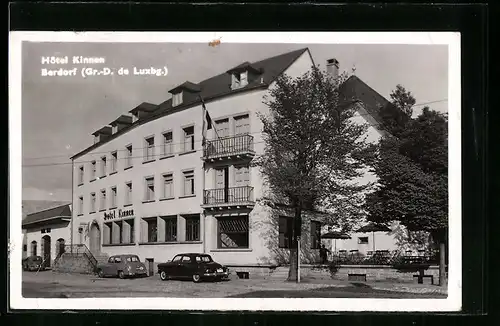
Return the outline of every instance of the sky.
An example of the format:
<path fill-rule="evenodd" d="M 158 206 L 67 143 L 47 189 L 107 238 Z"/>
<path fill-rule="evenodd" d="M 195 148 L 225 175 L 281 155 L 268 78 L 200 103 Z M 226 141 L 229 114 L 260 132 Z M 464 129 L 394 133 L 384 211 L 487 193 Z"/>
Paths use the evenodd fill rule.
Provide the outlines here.
<path fill-rule="evenodd" d="M 198 82 L 224 72 L 245 61 L 253 62 L 308 46 L 315 64 L 324 68 L 327 59 L 336 58 L 340 65 L 340 71 L 351 73 L 354 66 L 356 75 L 387 99 L 397 84 L 401 84 L 415 96 L 417 104 L 438 101 L 427 105 L 432 109 L 448 113 L 448 49 L 447 45 L 289 44 L 236 44 L 222 43 L 214 48 L 205 43 L 43 43 L 24 42 L 22 46 L 22 114 L 23 200 L 71 200 L 71 156 L 93 144 L 92 133 L 144 102 L 158 104 L 170 98 L 169 90 L 185 81 Z M 55 77 L 41 76 L 41 68 L 77 67 L 73 64 L 61 65 L 42 64 L 41 58 L 47 56 L 68 56 L 71 62 L 71 56 L 102 57 L 107 61 L 99 66 L 115 69 L 129 68 L 167 67 L 167 76 L 117 76 L 91 76 L 84 78 L 79 74 L 75 76 Z M 415 106 L 416 113 L 424 106 Z"/>

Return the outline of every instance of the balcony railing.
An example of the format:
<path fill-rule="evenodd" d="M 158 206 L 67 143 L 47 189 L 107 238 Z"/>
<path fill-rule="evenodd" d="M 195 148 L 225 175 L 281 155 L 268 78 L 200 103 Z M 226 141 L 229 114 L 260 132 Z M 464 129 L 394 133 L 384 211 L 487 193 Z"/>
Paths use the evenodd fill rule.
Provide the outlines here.
<path fill-rule="evenodd" d="M 206 142 L 204 149 L 204 159 L 212 159 L 219 158 L 219 159 L 232 157 L 233 156 L 253 156 L 255 152 L 254 151 L 254 145 L 253 136 L 246 134 L 241 134 L 241 135 L 222 137 L 214 140 L 210 140 Z"/>
<path fill-rule="evenodd" d="M 240 187 L 225 188 L 204 190 L 204 200 L 203 202 L 204 206 L 228 206 L 247 205 L 253 203 L 253 187 L 247 186 L 242 186 Z"/>

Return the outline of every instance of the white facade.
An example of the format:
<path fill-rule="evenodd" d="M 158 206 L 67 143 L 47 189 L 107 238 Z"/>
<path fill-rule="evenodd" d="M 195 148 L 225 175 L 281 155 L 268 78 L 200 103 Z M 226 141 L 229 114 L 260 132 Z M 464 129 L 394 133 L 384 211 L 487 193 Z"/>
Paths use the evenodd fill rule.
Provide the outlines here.
<path fill-rule="evenodd" d="M 25 236 L 27 248 L 26 255 L 29 256 L 40 256 L 43 258 L 50 256 L 50 266 L 51 266 L 65 244 L 66 245 L 70 243 L 71 232 L 70 221 L 60 221 L 56 223 L 45 223 L 44 225 L 34 226 L 27 226 L 25 230 Z M 47 250 L 49 250 L 50 254 L 48 254 Z"/>
<path fill-rule="evenodd" d="M 256 168 L 249 167 L 250 157 L 236 156 L 223 160 L 207 160 L 203 163 L 202 131 L 203 117 L 201 104 L 132 127 L 126 132 L 81 155 L 74 159 L 73 218 L 73 244 L 86 244 L 95 255 L 102 253 L 109 255 L 124 253 L 136 254 L 144 261 L 164 262 L 183 252 L 203 252 L 211 254 L 215 261 L 228 265 L 258 265 L 269 261 L 270 250 L 266 244 L 270 226 L 268 210 L 258 203 L 263 195 L 262 178 Z M 250 135 L 256 155 L 264 151 L 264 144 L 261 134 L 262 126 L 257 113 L 266 113 L 267 108 L 263 103 L 263 96 L 269 93 L 267 89 L 260 88 L 206 101 L 206 107 L 212 120 L 213 128 L 207 132 L 207 139 L 211 140 L 228 136 Z M 301 75 L 313 65 L 309 52 L 305 50 L 284 72 L 294 78 Z M 211 205 L 211 199 L 217 201 L 218 196 L 239 197 L 238 203 L 223 208 L 218 205 Z M 229 234 L 220 231 L 230 225 L 236 229 L 244 227 L 246 222 L 248 233 Z M 102 174 L 103 156 L 106 161 L 106 170 Z M 190 139 L 190 127 L 194 132 L 194 141 Z M 116 152 L 117 164 L 112 163 Z M 96 173 L 92 175 L 94 161 Z M 105 201 L 100 200 L 105 191 Z M 214 146 L 225 146 L 223 142 Z"/>

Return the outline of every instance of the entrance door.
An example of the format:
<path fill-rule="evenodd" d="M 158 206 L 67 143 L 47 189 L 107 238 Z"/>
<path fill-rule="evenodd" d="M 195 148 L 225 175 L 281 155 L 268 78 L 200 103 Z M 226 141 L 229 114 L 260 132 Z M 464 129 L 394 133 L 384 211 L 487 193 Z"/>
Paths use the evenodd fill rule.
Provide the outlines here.
<path fill-rule="evenodd" d="M 216 121 L 215 126 L 215 132 L 216 130 L 215 138 L 218 139 L 217 144 L 217 154 L 228 153 L 231 151 L 230 146 L 230 140 L 226 138 L 229 134 L 229 119 L 224 119 Z"/>
<path fill-rule="evenodd" d="M 45 267 L 50 267 L 51 259 L 51 240 L 50 236 L 46 235 L 42 237 L 42 239 L 43 257 L 42 257 L 44 262 L 43 263 Z"/>
<path fill-rule="evenodd" d="M 89 235 L 89 242 L 90 250 L 94 256 L 100 253 L 101 235 L 101 233 L 98 224 L 94 222 L 91 226 L 90 228 Z"/>
<path fill-rule="evenodd" d="M 220 202 L 224 203 L 228 201 L 228 194 L 229 176 L 229 172 L 228 174 L 229 168 L 227 167 L 223 167 L 219 168 L 216 168 L 215 171 L 216 174 L 215 179 L 215 186 L 217 190 L 216 193 L 216 202 Z"/>
<path fill-rule="evenodd" d="M 154 258 L 146 258 L 147 265 L 148 271 L 148 276 L 154 276 Z"/>
<path fill-rule="evenodd" d="M 235 166 L 235 185 L 236 187 L 234 195 L 236 201 L 241 202 L 250 201 L 249 195 L 250 195 L 248 186 L 250 182 L 249 175 L 249 166 Z"/>

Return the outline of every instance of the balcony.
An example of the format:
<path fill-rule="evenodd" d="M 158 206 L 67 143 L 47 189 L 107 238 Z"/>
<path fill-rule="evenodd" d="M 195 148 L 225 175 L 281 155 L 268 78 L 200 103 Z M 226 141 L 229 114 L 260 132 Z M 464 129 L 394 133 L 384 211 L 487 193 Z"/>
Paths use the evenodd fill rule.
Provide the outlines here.
<path fill-rule="evenodd" d="M 251 206 L 254 206 L 255 203 L 253 197 L 253 187 L 247 186 L 243 186 L 239 187 L 225 188 L 204 190 L 203 206 L 201 207 L 208 209 L 217 209 L 243 208 Z"/>
<path fill-rule="evenodd" d="M 243 134 L 234 136 L 222 137 L 214 140 L 210 140 L 206 142 L 203 155 L 204 160 L 215 161 L 237 159 L 247 159 L 251 158 L 255 155 L 253 138 L 254 137 L 248 134 Z"/>

